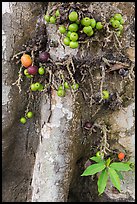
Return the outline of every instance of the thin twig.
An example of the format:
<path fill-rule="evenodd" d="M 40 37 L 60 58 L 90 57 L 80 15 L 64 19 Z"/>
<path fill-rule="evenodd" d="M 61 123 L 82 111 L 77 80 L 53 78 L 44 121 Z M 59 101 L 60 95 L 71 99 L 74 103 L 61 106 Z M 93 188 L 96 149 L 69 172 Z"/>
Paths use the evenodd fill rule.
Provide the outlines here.
<path fill-rule="evenodd" d="M 19 57 L 17 56 L 23 54 L 27 51 L 22 51 L 14 55 L 13 56 L 11 59 L 12 61 L 13 59 Z"/>
<path fill-rule="evenodd" d="M 71 62 L 70 60 L 67 60 L 67 66 L 66 66 L 69 74 L 71 78 L 73 84 L 76 84 L 75 79 L 74 80 L 73 75 L 71 71 L 70 70 L 69 66 Z"/>
<path fill-rule="evenodd" d="M 32 63 L 32 67 L 34 63 L 34 51 L 32 49 L 31 53 Z"/>
<path fill-rule="evenodd" d="M 101 98 L 99 102 L 100 104 L 102 102 L 103 98 L 102 90 L 103 88 L 103 84 L 105 77 L 105 71 L 104 66 L 101 66 L 102 70 L 102 77 L 100 86 L 100 90 Z"/>
<path fill-rule="evenodd" d="M 92 83 L 89 82 L 90 87 L 91 91 L 90 105 L 90 107 L 92 107 L 93 95 L 93 87 Z M 93 76 L 90 69 L 88 69 L 90 76 L 90 78 L 93 82 Z"/>
<path fill-rule="evenodd" d="M 21 85 L 22 77 L 21 79 L 22 75 L 22 69 L 23 67 L 22 64 L 18 73 L 18 77 L 19 76 L 17 80 L 13 83 L 11 84 L 13 85 L 17 85 L 19 89 L 19 94 L 21 91 Z"/>
<path fill-rule="evenodd" d="M 60 73 L 60 77 L 62 80 L 62 84 L 64 90 L 64 86 L 65 78 L 63 73 L 61 69 L 59 72 Z"/>
<path fill-rule="evenodd" d="M 119 40 L 118 39 L 118 38 L 115 32 L 113 32 L 113 33 L 118 44 L 121 49 L 122 47 L 122 46 Z"/>
<path fill-rule="evenodd" d="M 75 68 L 72 57 L 70 57 L 71 64 L 72 64 L 73 71 L 75 74 Z"/>
<path fill-rule="evenodd" d="M 101 140 L 100 152 L 104 152 L 102 153 L 107 154 L 106 150 L 110 152 L 114 152 L 109 149 L 109 145 L 107 141 L 107 136 L 108 128 L 107 130 L 106 125 L 101 125 L 101 129 L 103 134 L 103 136 Z"/>
<path fill-rule="evenodd" d="M 93 115 L 92 114 L 92 118 L 98 113 L 102 106 L 102 103 L 97 109 Z"/>
<path fill-rule="evenodd" d="M 30 108 L 30 104 L 32 103 L 31 98 L 33 98 L 32 95 L 33 95 L 32 92 L 29 92 L 28 101 L 27 106 L 25 111 L 25 115 L 26 115 Z"/>
<path fill-rule="evenodd" d="M 135 65 L 136 64 L 132 63 L 130 69 L 128 77 L 129 77 L 130 81 L 135 81 L 133 80 L 135 78 L 134 70 L 135 66 Z M 131 78 L 133 77 L 134 78 L 133 79 Z"/>
<path fill-rule="evenodd" d="M 103 62 L 110 67 L 111 66 L 108 59 L 107 59 L 103 57 L 102 58 Z"/>
<path fill-rule="evenodd" d="M 82 74 L 81 83 L 85 78 L 85 77 L 87 74 L 86 70 L 80 70 L 81 76 Z"/>
<path fill-rule="evenodd" d="M 112 37 L 113 33 L 114 32 L 109 30 L 109 25 L 108 22 L 105 26 L 107 30 L 106 29 L 107 33 L 110 33 L 110 35 L 109 35 L 105 38 L 104 39 L 105 43 L 103 47 L 106 47 L 107 43 L 111 41 L 110 38 Z"/>
<path fill-rule="evenodd" d="M 50 16 L 52 13 L 52 12 L 56 10 L 60 4 L 60 1 L 58 5 L 57 3 L 55 6 L 52 6 L 52 3 L 54 2 L 50 2 L 50 7 L 51 7 L 53 8 L 49 10 L 51 11 L 47 12 Z"/>

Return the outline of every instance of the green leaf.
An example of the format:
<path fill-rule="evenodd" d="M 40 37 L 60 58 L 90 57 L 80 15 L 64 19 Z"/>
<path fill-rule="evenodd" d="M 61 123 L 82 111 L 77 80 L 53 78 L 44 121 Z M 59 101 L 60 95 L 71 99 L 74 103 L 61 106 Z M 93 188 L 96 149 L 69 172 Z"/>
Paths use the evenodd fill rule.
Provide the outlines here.
<path fill-rule="evenodd" d="M 133 170 L 135 166 L 135 162 L 130 161 L 126 161 L 128 162 L 124 162 L 130 166 L 131 170 Z"/>
<path fill-rule="evenodd" d="M 98 183 L 98 190 L 100 196 L 104 191 L 105 190 L 108 178 L 108 173 L 106 169 L 104 169 L 101 173 L 98 179 L 97 185 Z"/>
<path fill-rule="evenodd" d="M 81 176 L 87 176 L 96 174 L 96 173 L 101 171 L 106 167 L 104 163 L 100 163 L 96 164 L 93 164 L 88 167 L 87 168 L 83 173 Z"/>
<path fill-rule="evenodd" d="M 121 162 L 113 162 L 115 163 L 111 163 L 110 166 L 111 167 L 116 170 L 119 171 L 127 171 L 132 170 L 129 165 L 129 164 Z"/>
<path fill-rule="evenodd" d="M 110 167 L 109 169 L 108 167 L 108 170 L 110 178 L 111 181 L 114 186 L 115 187 L 120 191 L 121 190 L 120 187 L 120 180 L 118 175 L 116 171 L 114 170 L 116 169 L 114 169 Z"/>
<path fill-rule="evenodd" d="M 120 171 L 116 171 L 121 181 L 122 180 L 124 179 L 123 176 Z"/>
<path fill-rule="evenodd" d="M 102 157 L 98 157 L 94 156 L 90 158 L 92 160 L 98 163 L 101 162 L 105 162 L 100 158 Z"/>
<path fill-rule="evenodd" d="M 110 157 L 106 160 L 106 166 L 108 167 L 110 163 L 111 162 Z"/>

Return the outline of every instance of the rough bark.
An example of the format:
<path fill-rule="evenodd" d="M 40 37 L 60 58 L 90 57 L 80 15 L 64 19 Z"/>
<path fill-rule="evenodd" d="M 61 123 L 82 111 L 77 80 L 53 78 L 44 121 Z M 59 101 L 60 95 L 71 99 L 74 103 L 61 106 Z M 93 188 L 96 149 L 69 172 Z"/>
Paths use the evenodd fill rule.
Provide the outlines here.
<path fill-rule="evenodd" d="M 28 123 L 23 126 L 19 124 L 19 118 L 23 114 L 28 102 L 28 94 L 26 91 L 30 84 L 22 82 L 22 91 L 19 93 L 18 87 L 10 85 L 16 80 L 17 74 L 17 65 L 11 62 L 12 55 L 22 48 L 21 46 L 29 39 L 36 38 L 35 31 L 37 20 L 41 21 L 43 15 L 46 11 L 47 5 L 40 2 L 33 3 L 27 2 L 23 3 L 17 2 L 7 2 L 3 4 L 3 82 L 3 180 L 2 184 L 3 194 L 3 201 L 23 202 L 21 201 L 42 202 L 105 202 L 134 201 L 134 172 L 126 172 L 125 176 L 125 181 L 122 185 L 122 192 L 117 194 L 109 182 L 104 194 L 99 198 L 97 191 L 96 178 L 86 177 L 80 177 L 87 159 L 93 155 L 101 145 L 101 140 L 103 137 L 100 127 L 107 126 L 110 131 L 107 135 L 107 140 L 109 148 L 126 152 L 130 160 L 134 160 L 134 94 L 134 80 L 132 71 L 130 77 L 122 78 L 117 73 L 111 74 L 106 74 L 103 84 L 103 88 L 108 89 L 113 93 L 119 93 L 109 107 L 104 103 L 101 107 L 95 103 L 91 106 L 92 100 L 92 96 L 100 91 L 101 77 L 103 73 L 101 67 L 107 65 L 102 61 L 102 57 L 125 63 L 130 63 L 129 72 L 134 66 L 134 3 L 116 3 L 102 2 L 96 3 L 81 2 L 80 4 L 87 5 L 89 10 L 97 20 L 104 17 L 107 19 L 113 14 L 117 12 L 122 13 L 126 21 L 124 34 L 121 40 L 122 48 L 117 49 L 114 45 L 114 39 L 102 50 L 104 36 L 98 35 L 95 41 L 83 44 L 77 49 L 63 48 L 61 41 L 61 37 L 57 31 L 57 25 L 46 24 L 47 43 L 45 49 L 49 50 L 52 60 L 55 62 L 68 59 L 68 55 L 72 57 L 76 71 L 75 77 L 79 80 L 83 77 L 79 74 L 79 69 L 83 70 L 84 79 L 81 83 L 80 90 L 73 96 L 69 91 L 63 99 L 58 97 L 55 90 L 52 91 L 52 96 L 51 100 L 44 95 L 34 95 L 34 99 L 31 106 L 35 113 L 35 117 Z M 83 125 L 88 120 L 95 124 L 100 124 L 99 129 L 98 126 L 95 133 L 84 129 Z M 50 46 L 51 41 L 57 42 L 57 47 Z M 84 63 L 92 73 L 84 71 Z M 48 12 L 52 8 L 52 4 L 48 3 Z M 99 106 L 101 108 L 96 115 L 95 113 Z M 60 1 L 56 6 L 60 6 Z M 41 25 L 45 24 L 42 20 Z M 45 38 L 45 32 L 42 31 Z M 51 113 L 50 121 L 48 120 Z"/>
<path fill-rule="evenodd" d="M 34 164 L 35 159 L 35 155 L 39 139 L 38 132 L 38 128 L 37 121 L 39 117 L 39 113 L 37 116 L 37 119 L 30 124 L 27 124 L 25 128 L 19 123 L 19 119 L 22 114 L 24 114 L 24 110 L 28 103 L 28 93 L 25 91 L 28 89 L 28 85 L 25 83 L 21 84 L 23 85 L 21 93 L 19 93 L 18 87 L 12 85 L 18 77 L 19 65 L 15 64 L 11 59 L 15 53 L 21 51 L 23 43 L 35 36 L 35 29 L 37 21 L 38 16 L 41 15 L 42 5 L 38 3 L 24 2 L 25 3 L 17 2 L 3 2 L 2 7 L 2 40 L 3 44 L 2 71 L 2 135 L 3 133 L 2 146 L 3 155 L 2 164 L 2 173 L 3 177 L 2 184 L 3 195 L 2 196 L 4 202 L 8 201 L 12 202 L 17 201 L 19 202 L 26 201 L 28 192 L 28 187 L 31 182 L 31 171 Z M 32 108 L 34 108 L 34 104 L 31 104 Z M 37 110 L 39 109 L 39 106 L 36 106 Z"/>

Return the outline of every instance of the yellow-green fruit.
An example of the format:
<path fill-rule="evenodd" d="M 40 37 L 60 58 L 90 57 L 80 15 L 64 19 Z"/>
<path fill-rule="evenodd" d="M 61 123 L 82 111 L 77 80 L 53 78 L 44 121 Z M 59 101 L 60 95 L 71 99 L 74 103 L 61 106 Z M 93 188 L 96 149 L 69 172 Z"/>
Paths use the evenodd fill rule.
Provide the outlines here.
<path fill-rule="evenodd" d="M 90 26 L 86 26 L 83 28 L 83 32 L 86 34 L 93 32 L 92 31 L 92 27 Z"/>
<path fill-rule="evenodd" d="M 90 33 L 87 33 L 87 36 L 91 37 L 94 33 L 93 29 Z"/>
<path fill-rule="evenodd" d="M 66 36 L 70 38 L 70 36 L 72 32 L 70 31 L 68 31 Z"/>
<path fill-rule="evenodd" d="M 45 88 L 44 87 L 41 83 L 40 86 L 40 87 L 36 90 L 41 91 Z"/>
<path fill-rule="evenodd" d="M 70 40 L 74 42 L 78 40 L 78 34 L 76 32 L 72 32 L 70 35 Z"/>
<path fill-rule="evenodd" d="M 36 91 L 37 89 L 37 88 L 33 82 L 30 87 L 32 91 Z"/>
<path fill-rule="evenodd" d="M 61 97 L 64 97 L 65 95 L 65 90 L 64 89 L 60 89 L 57 91 L 57 95 Z"/>
<path fill-rule="evenodd" d="M 63 86 L 61 84 L 58 88 L 58 90 L 63 90 Z"/>
<path fill-rule="evenodd" d="M 26 68 L 24 71 L 24 75 L 29 76 L 29 74 Z"/>
<path fill-rule="evenodd" d="M 104 153 L 99 151 L 96 153 L 97 158 L 98 157 L 104 157 Z"/>
<path fill-rule="evenodd" d="M 111 17 L 109 21 L 112 25 L 112 23 L 115 19 L 114 18 L 114 17 Z"/>
<path fill-rule="evenodd" d="M 81 20 L 81 24 L 84 26 L 90 26 L 91 20 L 89 17 L 86 17 Z"/>
<path fill-rule="evenodd" d="M 73 22 L 76 21 L 77 21 L 78 17 L 78 16 L 77 12 L 73 11 L 69 14 L 69 20 Z"/>
<path fill-rule="evenodd" d="M 27 78 L 33 78 L 33 75 L 26 75 Z"/>
<path fill-rule="evenodd" d="M 118 28 L 119 31 L 122 31 L 123 29 L 123 25 L 120 25 Z"/>
<path fill-rule="evenodd" d="M 41 83 L 37 82 L 35 84 L 36 89 L 38 90 L 40 88 L 40 84 Z"/>
<path fill-rule="evenodd" d="M 109 97 L 109 92 L 107 90 L 103 90 L 102 93 L 103 97 L 102 95 L 103 99 L 108 99 Z"/>
<path fill-rule="evenodd" d="M 63 34 L 66 32 L 66 27 L 65 29 L 64 25 L 61 25 L 59 28 L 60 33 Z"/>
<path fill-rule="evenodd" d="M 50 16 L 46 14 L 44 17 L 44 18 L 46 22 L 50 22 Z"/>
<path fill-rule="evenodd" d="M 78 29 L 78 25 L 75 23 L 71 24 L 70 24 L 68 28 L 68 30 L 72 32 L 76 32 Z"/>
<path fill-rule="evenodd" d="M 79 84 L 75 83 L 77 84 L 74 84 L 71 86 L 73 90 L 77 90 L 79 88 Z"/>
<path fill-rule="evenodd" d="M 120 21 L 120 25 L 121 23 L 123 25 L 125 21 L 124 21 L 123 17 Z"/>
<path fill-rule="evenodd" d="M 55 24 L 56 23 L 56 19 L 53 15 L 51 18 L 50 16 L 50 22 L 51 24 Z"/>
<path fill-rule="evenodd" d="M 96 20 L 95 19 L 91 19 L 91 23 L 90 24 L 92 28 L 95 28 L 96 24 Z"/>
<path fill-rule="evenodd" d="M 33 116 L 33 112 L 30 111 L 26 114 L 27 118 L 32 118 Z"/>
<path fill-rule="evenodd" d="M 26 123 L 26 118 L 25 117 L 21 117 L 20 120 L 21 123 L 24 124 Z"/>
<path fill-rule="evenodd" d="M 70 41 L 69 37 L 65 37 L 63 41 L 64 44 L 68 46 L 70 45 Z"/>
<path fill-rule="evenodd" d="M 42 67 L 41 66 L 38 70 L 38 72 L 41 76 L 42 75 L 45 73 L 45 69 Z"/>
<path fill-rule="evenodd" d="M 69 89 L 70 88 L 68 82 L 64 82 L 64 85 L 65 89 Z"/>
<path fill-rule="evenodd" d="M 122 15 L 118 13 L 114 15 L 114 19 L 120 21 L 122 19 Z"/>
<path fill-rule="evenodd" d="M 60 16 L 60 14 L 59 10 L 56 10 L 55 16 L 58 17 Z"/>
<path fill-rule="evenodd" d="M 116 33 L 117 37 L 120 37 L 121 35 L 121 31 L 117 31 Z"/>
<path fill-rule="evenodd" d="M 101 22 L 97 22 L 96 25 L 96 29 L 100 30 L 104 27 L 103 26 Z"/>
<path fill-rule="evenodd" d="M 71 49 L 72 48 L 73 49 L 78 48 L 79 45 L 77 41 L 73 42 L 72 40 L 69 45 Z"/>
<path fill-rule="evenodd" d="M 120 22 L 118 20 L 114 20 L 112 23 L 112 25 L 114 28 L 118 28 L 120 26 Z"/>

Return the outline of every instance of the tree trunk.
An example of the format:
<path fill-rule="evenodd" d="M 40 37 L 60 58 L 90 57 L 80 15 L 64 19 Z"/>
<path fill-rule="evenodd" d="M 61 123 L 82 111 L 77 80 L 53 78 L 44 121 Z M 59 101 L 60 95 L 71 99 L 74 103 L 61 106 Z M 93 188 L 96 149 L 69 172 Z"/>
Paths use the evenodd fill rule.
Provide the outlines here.
<path fill-rule="evenodd" d="M 125 161 L 129 160 L 134 162 L 134 143 L 135 139 L 134 130 L 134 68 L 135 64 L 134 57 L 134 19 L 135 5 L 131 2 L 70 2 L 47 3 L 37 2 L 3 2 L 2 7 L 2 40 L 3 44 L 2 75 L 3 86 L 2 99 L 3 152 L 2 167 L 3 181 L 2 179 L 3 202 L 94 202 L 103 202 L 124 201 L 129 202 L 135 200 L 135 178 L 134 171 L 124 173 L 124 181 L 121 185 L 122 192 L 118 193 L 108 181 L 106 189 L 102 196 L 98 196 L 97 187 L 97 177 L 81 177 L 88 159 L 101 149 L 104 151 L 106 157 L 111 156 L 117 157 L 118 152 L 124 152 L 126 156 Z M 18 64 L 11 60 L 14 54 L 27 49 L 37 46 L 36 42 L 41 42 L 40 50 L 47 50 L 50 54 L 52 68 L 48 68 L 51 74 L 55 66 L 60 70 L 51 75 L 53 84 L 56 88 L 59 82 L 53 81 L 61 73 L 73 83 L 79 83 L 80 87 L 77 91 L 72 91 L 68 90 L 65 97 L 61 97 L 57 96 L 56 90 L 52 87 L 49 95 L 42 93 L 38 93 L 30 94 L 29 89 L 31 81 L 24 78 L 21 82 L 21 87 L 13 84 L 17 79 L 20 63 Z M 68 12 L 73 8 L 82 14 L 83 8 L 90 17 L 94 17 L 97 21 L 108 22 L 111 16 L 116 13 L 121 13 L 125 21 L 124 27 L 124 31 L 121 38 L 117 38 L 114 34 L 109 36 L 109 32 L 107 27 L 104 28 L 105 32 L 101 31 L 96 31 L 95 35 L 86 41 L 83 35 L 81 35 L 80 44 L 78 49 L 72 49 L 62 44 L 63 36 L 58 31 L 58 25 L 45 23 L 43 17 L 46 12 L 50 12 L 54 8 L 59 9 L 62 17 L 62 22 L 68 16 Z M 18 123 L 20 119 L 28 106 L 35 114 L 25 125 Z M 112 96 L 109 101 L 100 101 L 99 97 L 102 90 L 108 90 Z M 120 68 L 127 70 L 127 76 L 122 76 L 118 73 Z M 84 126 L 88 120 L 93 126 L 89 129 L 85 129 Z M 24 47 L 27 41 L 28 48 Z"/>

